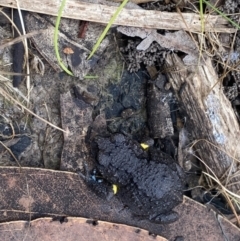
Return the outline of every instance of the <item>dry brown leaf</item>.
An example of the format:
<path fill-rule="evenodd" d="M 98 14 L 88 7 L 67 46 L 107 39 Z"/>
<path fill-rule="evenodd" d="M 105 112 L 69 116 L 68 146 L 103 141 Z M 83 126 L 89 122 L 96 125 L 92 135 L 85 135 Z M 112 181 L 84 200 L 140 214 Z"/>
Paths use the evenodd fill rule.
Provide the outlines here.
<path fill-rule="evenodd" d="M 70 55 L 74 53 L 73 49 L 69 47 L 67 47 L 63 49 L 63 53 L 64 53 L 68 55 Z"/>
<path fill-rule="evenodd" d="M 168 49 L 172 51 L 176 50 L 181 51 L 190 55 L 198 55 L 198 51 L 196 46 L 192 39 L 191 38 L 186 32 L 182 30 L 170 33 L 167 33 L 164 35 L 158 33 L 157 30 L 139 28 L 131 27 L 121 26 L 117 28 L 118 31 L 128 36 L 133 37 L 139 37 L 143 39 L 141 43 L 137 46 L 137 50 L 143 50 L 143 51 L 147 50 L 154 41 L 156 41 L 160 46 Z"/>
<path fill-rule="evenodd" d="M 74 241 L 78 240 L 85 241 L 83 240 L 98 241 L 116 240 L 127 241 L 140 241 L 142 240 L 149 241 L 153 240 L 158 241 L 166 241 L 166 239 L 162 237 L 149 235 L 149 232 L 143 229 L 138 228 L 120 224 L 106 222 L 100 221 L 95 222 L 95 221 L 84 218 L 72 218 L 68 217 L 70 218 L 65 218 L 54 221 L 52 218 L 43 218 L 35 220 L 30 222 L 26 221 L 21 221 L 9 222 L 0 224 L 0 232 L 1 240 L 8 240 L 17 241 L 22 240 L 31 241 L 45 240 L 43 241 L 57 240 L 61 240 Z"/>
<path fill-rule="evenodd" d="M 145 229 L 152 233 L 160 235 L 173 241 L 177 236 L 184 236 L 184 241 L 203 240 L 215 240 L 222 241 L 226 240 L 235 241 L 239 241 L 240 235 L 239 229 L 232 225 L 224 218 L 219 221 L 219 217 L 215 212 L 196 202 L 190 199 L 185 197 L 183 203 L 174 209 L 180 216 L 179 220 L 174 223 L 166 225 L 155 224 L 148 221 L 133 217 L 129 210 L 125 208 L 121 202 L 114 197 L 110 200 L 102 199 L 97 196 L 90 190 L 86 186 L 83 180 L 77 174 L 43 169 L 6 167 L 0 168 L 0 183 L 1 197 L 0 222 L 19 220 L 29 220 L 47 216 L 50 217 L 75 216 L 92 218 L 117 223 L 121 223 Z"/>

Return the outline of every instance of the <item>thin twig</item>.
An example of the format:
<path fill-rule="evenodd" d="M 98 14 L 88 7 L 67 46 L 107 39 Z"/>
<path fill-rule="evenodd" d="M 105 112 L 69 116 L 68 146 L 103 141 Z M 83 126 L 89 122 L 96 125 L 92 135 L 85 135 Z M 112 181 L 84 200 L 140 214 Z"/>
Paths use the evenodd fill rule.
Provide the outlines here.
<path fill-rule="evenodd" d="M 44 122 L 56 129 L 57 129 L 67 134 L 70 132 L 64 130 L 57 126 L 44 119 L 37 115 L 26 107 L 20 103 L 11 96 L 1 88 L 0 89 L 0 94 L 5 97 L 9 100 L 13 101 L 14 103 L 18 105 L 32 115 Z"/>
<path fill-rule="evenodd" d="M 20 37 L 15 38 L 12 40 L 4 44 L 1 44 L 0 46 L 0 50 L 5 48 L 6 47 L 10 46 L 21 41 L 26 38 L 29 38 L 36 35 L 43 33 L 43 32 L 47 30 L 44 29 L 42 30 L 37 30 L 30 33 L 28 33 L 24 35 L 18 36 Z"/>
<path fill-rule="evenodd" d="M 13 153 L 10 148 L 8 148 L 1 140 L 0 143 L 11 155 L 19 166 L 21 169 L 21 166 L 19 162 Z"/>

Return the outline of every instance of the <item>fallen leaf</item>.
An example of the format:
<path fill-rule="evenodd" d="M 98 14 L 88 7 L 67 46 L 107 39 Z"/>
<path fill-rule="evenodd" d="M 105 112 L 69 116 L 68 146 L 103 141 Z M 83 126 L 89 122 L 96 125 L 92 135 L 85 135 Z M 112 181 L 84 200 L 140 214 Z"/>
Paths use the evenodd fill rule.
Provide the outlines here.
<path fill-rule="evenodd" d="M 145 229 L 154 234 L 160 235 L 170 240 L 174 240 L 178 236 L 184 236 L 184 241 L 203 240 L 215 240 L 222 241 L 226 240 L 233 241 L 239 241 L 240 231 L 237 227 L 233 225 L 210 209 L 184 196 L 184 202 L 177 206 L 174 210 L 179 213 L 179 220 L 173 223 L 165 225 L 156 224 L 132 215 L 130 211 L 114 196 L 111 200 L 101 199 L 85 185 L 84 181 L 76 174 L 68 172 L 32 168 L 0 167 L 0 194 L 1 201 L 0 218 L 0 222 L 23 220 L 29 221 L 41 217 L 60 217 L 64 216 L 81 217 L 85 217 L 134 226 Z M 23 200 L 25 201 L 23 206 Z"/>
<path fill-rule="evenodd" d="M 116 29 L 120 32 L 130 37 L 139 37 L 143 39 L 137 47 L 137 50 L 142 51 L 144 51 L 148 49 L 151 44 L 155 41 L 162 47 L 169 49 L 171 51 L 181 51 L 192 56 L 198 56 L 198 52 L 197 48 L 195 44 L 191 38 L 185 31 L 181 30 L 169 33 L 167 33 L 164 35 L 158 33 L 157 30 L 145 29 L 133 27 L 131 27 L 120 26 Z"/>
<path fill-rule="evenodd" d="M 71 49 L 73 48 L 67 47 L 63 49 L 63 52 L 68 55 L 72 54 L 75 52 Z"/>
<path fill-rule="evenodd" d="M 65 240 L 69 241 L 84 240 L 98 241 L 100 240 L 105 241 L 109 240 L 134 241 L 139 241 L 143 240 L 148 241 L 152 240 L 159 241 L 168 241 L 164 238 L 159 236 L 155 236 L 149 235 L 149 232 L 143 229 L 138 228 L 120 224 L 98 221 L 91 220 L 84 218 L 75 218 L 70 217 L 66 218 L 60 218 L 55 221 L 51 218 L 43 218 L 35 220 L 30 222 L 26 221 L 18 221 L 7 223 L 0 223 L 0 232 L 1 240 L 10 240 L 14 241 L 25 240 L 30 241 L 45 240 L 43 241 L 52 240 Z"/>

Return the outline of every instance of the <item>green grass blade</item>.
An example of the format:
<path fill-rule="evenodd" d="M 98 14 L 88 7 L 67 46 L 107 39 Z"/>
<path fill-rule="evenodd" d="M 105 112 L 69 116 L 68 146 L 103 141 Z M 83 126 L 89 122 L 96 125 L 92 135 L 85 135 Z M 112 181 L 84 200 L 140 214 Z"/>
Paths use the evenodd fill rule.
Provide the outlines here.
<path fill-rule="evenodd" d="M 200 45 L 199 54 L 199 58 L 198 62 L 200 63 L 201 55 L 202 57 L 203 47 L 204 36 L 205 24 L 205 20 L 203 10 L 203 0 L 199 0 L 200 10 L 201 27 Z"/>
<path fill-rule="evenodd" d="M 94 46 L 93 49 L 88 58 L 89 60 L 92 57 L 98 48 L 100 44 L 106 35 L 109 30 L 111 26 L 114 22 L 118 16 L 121 11 L 128 1 L 129 0 L 124 0 L 121 4 L 117 9 L 113 16 L 111 18 L 106 27 L 99 38 L 97 42 Z"/>
<path fill-rule="evenodd" d="M 67 69 L 67 68 L 63 63 L 60 57 L 59 51 L 58 48 L 58 34 L 59 30 L 58 32 L 59 27 L 62 14 L 66 1 L 67 0 L 62 0 L 62 1 L 61 5 L 59 9 L 57 18 L 54 32 L 54 46 L 55 52 L 57 59 L 58 62 L 62 69 L 68 74 L 72 76 L 73 76 L 73 73 Z"/>
<path fill-rule="evenodd" d="M 205 23 L 204 19 L 203 6 L 203 0 L 200 0 L 199 2 L 200 8 L 200 13 L 201 25 L 201 29 L 202 35 L 204 33 Z"/>
<path fill-rule="evenodd" d="M 96 76 L 90 76 L 86 75 L 85 77 L 84 75 L 84 79 L 96 79 L 100 77 Z"/>
<path fill-rule="evenodd" d="M 232 25 L 239 29 L 240 29 L 240 26 L 235 22 L 229 18 L 226 16 L 228 15 L 226 15 L 220 11 L 214 6 L 212 4 L 205 0 L 202 1 L 210 7 L 216 12 L 231 23 Z"/>

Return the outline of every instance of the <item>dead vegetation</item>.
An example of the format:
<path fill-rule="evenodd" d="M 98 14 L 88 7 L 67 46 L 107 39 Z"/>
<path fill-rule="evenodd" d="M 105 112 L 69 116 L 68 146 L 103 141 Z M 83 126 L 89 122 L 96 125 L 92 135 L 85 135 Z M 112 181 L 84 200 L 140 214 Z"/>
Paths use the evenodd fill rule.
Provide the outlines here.
<path fill-rule="evenodd" d="M 115 24 L 157 29 L 181 30 L 171 35 L 171 33 L 162 36 L 154 30 L 132 29 L 126 28 L 131 34 L 127 36 L 143 38 L 143 40 L 134 51 L 146 51 L 154 40 L 167 49 L 174 49 L 189 55 L 184 61 L 174 53 L 166 52 L 162 54 L 166 60 L 164 73 L 168 74 L 171 85 L 175 92 L 182 109 L 186 115 L 184 125 L 187 125 L 193 141 L 182 148 L 188 147 L 189 152 L 199 159 L 205 168 L 203 174 L 206 180 L 202 184 L 207 180 L 206 189 L 215 189 L 225 197 L 236 218 L 238 225 L 240 225 L 238 214 L 239 210 L 240 187 L 239 180 L 239 170 L 240 150 L 238 145 L 239 127 L 238 113 L 232 108 L 232 104 L 223 92 L 223 82 L 229 74 L 237 76 L 239 69 L 239 59 L 233 56 L 238 53 L 234 50 L 235 41 L 239 38 L 237 30 L 230 26 L 226 20 L 217 15 L 206 15 L 204 37 L 201 36 L 201 22 L 197 13 L 160 13 L 129 8 L 124 10 Z M 26 83 L 27 89 L 22 91 L 12 87 L 10 79 L 1 76 L 0 94 L 4 98 L 0 101 L 6 101 L 23 115 L 27 114 L 23 124 L 27 125 L 30 114 L 50 126 L 64 133 L 65 141 L 64 145 L 73 145 L 76 140 L 81 142 L 86 133 L 84 128 L 82 135 L 77 139 L 69 138 L 76 135 L 67 125 L 61 129 L 58 124 L 51 123 L 48 115 L 43 118 L 39 115 L 34 113 L 34 109 L 30 97 L 33 88 L 29 78 L 31 73 L 27 70 L 24 75 L 28 79 Z M 73 18 L 97 22 L 101 19 L 101 23 L 106 23 L 116 7 L 104 5 L 92 4 L 68 0 L 63 16 Z M 58 6 L 57 2 L 50 5 L 41 1 L 41 9 L 38 1 L 31 2 L 24 0 L 21 4 L 21 8 L 30 11 L 56 15 Z M 27 50 L 26 38 L 37 37 L 40 31 L 36 30 L 21 36 L 1 46 L 0 50 L 18 41 L 24 41 Z M 17 7 L 13 2 L 0 0 L 0 6 Z M 77 9 L 85 9 L 81 15 L 70 12 L 72 6 Z M 224 42 L 226 35 L 232 33 L 232 43 Z M 17 159 L 8 147 L 1 143 L 20 166 Z M 11 71 L 2 72 L 2 74 L 12 75 Z M 173 43 L 174 39 L 179 39 L 180 43 Z M 6 120 L 12 126 L 12 119 Z M 71 144 L 67 143 L 67 138 L 71 139 Z M 186 45 L 186 35 L 189 42 Z M 2 117 L 7 118 L 2 112 Z M 126 27 L 118 27 L 123 30 Z M 146 17 L 150 20 L 145 22 Z M 64 163 L 60 164 L 64 167 Z"/>

